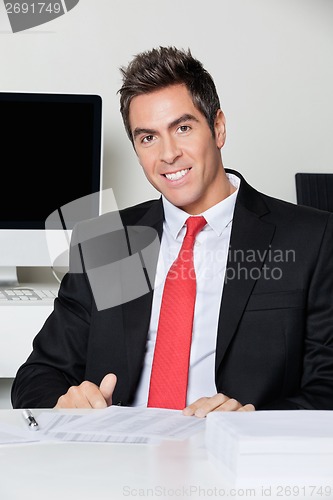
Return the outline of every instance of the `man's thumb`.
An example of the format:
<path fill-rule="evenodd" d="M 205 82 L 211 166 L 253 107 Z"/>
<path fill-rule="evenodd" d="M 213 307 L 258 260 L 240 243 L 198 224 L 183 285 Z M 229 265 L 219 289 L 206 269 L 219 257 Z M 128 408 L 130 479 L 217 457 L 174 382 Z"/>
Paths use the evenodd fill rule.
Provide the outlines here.
<path fill-rule="evenodd" d="M 117 380 L 117 378 L 115 374 L 110 373 L 106 375 L 105 376 L 102 380 L 99 388 L 107 404 L 107 406 L 111 406 L 112 402 L 112 397 L 113 393 Z"/>

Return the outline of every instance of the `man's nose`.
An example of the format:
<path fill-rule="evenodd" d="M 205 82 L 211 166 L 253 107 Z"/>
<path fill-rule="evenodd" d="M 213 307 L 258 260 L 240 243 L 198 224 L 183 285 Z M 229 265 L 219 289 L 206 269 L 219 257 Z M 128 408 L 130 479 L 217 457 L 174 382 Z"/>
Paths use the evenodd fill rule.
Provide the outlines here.
<path fill-rule="evenodd" d="M 178 144 L 177 143 L 176 139 L 175 139 L 171 137 L 167 137 L 169 138 L 164 138 L 161 144 L 160 156 L 160 160 L 168 164 L 173 164 L 178 157 L 182 154 Z"/>

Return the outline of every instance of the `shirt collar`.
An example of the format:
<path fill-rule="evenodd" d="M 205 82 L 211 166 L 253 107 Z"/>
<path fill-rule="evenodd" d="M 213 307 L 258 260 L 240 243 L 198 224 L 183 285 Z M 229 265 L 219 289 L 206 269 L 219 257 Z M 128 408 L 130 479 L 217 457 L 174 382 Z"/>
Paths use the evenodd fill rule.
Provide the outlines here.
<path fill-rule="evenodd" d="M 215 232 L 217 236 L 220 236 L 227 225 L 231 223 L 233 215 L 237 196 L 240 184 L 240 178 L 232 174 L 227 173 L 226 175 L 233 186 L 236 187 L 236 191 L 223 200 L 199 215 L 203 215 L 211 229 Z M 167 225 L 173 238 L 176 240 L 186 220 L 189 216 L 186 212 L 172 204 L 162 195 L 163 209 L 164 207 L 165 222 Z"/>

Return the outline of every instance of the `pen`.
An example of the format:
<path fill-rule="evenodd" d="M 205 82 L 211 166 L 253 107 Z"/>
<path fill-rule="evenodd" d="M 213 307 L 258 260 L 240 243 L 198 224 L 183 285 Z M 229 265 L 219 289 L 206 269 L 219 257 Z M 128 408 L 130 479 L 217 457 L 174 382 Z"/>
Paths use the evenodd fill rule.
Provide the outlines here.
<path fill-rule="evenodd" d="M 30 410 L 23 410 L 22 414 L 28 425 L 30 430 L 38 430 L 39 428 L 38 423 Z"/>

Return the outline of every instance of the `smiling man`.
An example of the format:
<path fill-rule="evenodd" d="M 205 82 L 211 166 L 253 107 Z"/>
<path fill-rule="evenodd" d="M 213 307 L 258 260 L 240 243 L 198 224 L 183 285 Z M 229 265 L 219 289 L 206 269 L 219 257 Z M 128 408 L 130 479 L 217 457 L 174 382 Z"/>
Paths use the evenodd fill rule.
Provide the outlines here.
<path fill-rule="evenodd" d="M 161 244 L 156 261 L 145 265 L 145 274 L 153 273 L 153 287 L 142 296 L 102 310 L 98 309 L 86 264 L 85 237 L 72 247 L 79 261 L 63 279 L 53 312 L 35 339 L 33 351 L 27 361 L 19 368 L 12 390 L 13 407 L 85 407 L 100 408 L 112 404 L 161 407 L 182 409 L 184 414 L 204 417 L 211 411 L 249 411 L 267 409 L 333 409 L 333 215 L 271 198 L 253 189 L 238 172 L 223 168 L 221 152 L 226 136 L 225 119 L 212 77 L 190 53 L 173 47 L 160 47 L 137 55 L 126 68 L 122 68 L 123 82 L 120 92 L 121 111 L 126 131 L 148 180 L 161 193 L 161 197 L 121 211 L 120 215 L 124 228 L 153 228 L 159 236 Z M 107 227 L 113 214 L 106 214 L 97 219 L 78 224 L 74 232 L 94 235 L 102 220 Z M 97 253 L 107 255 L 114 250 L 106 237 L 97 242 Z M 121 288 L 117 281 L 106 286 Z M 136 279 L 128 277 L 130 287 Z"/>
<path fill-rule="evenodd" d="M 227 177 L 222 165 L 222 160 L 220 152 L 225 140 L 225 120 L 222 111 L 218 109 L 214 122 L 214 135 L 209 127 L 206 118 L 195 106 L 185 84 L 176 84 L 148 94 L 140 95 L 133 98 L 130 106 L 129 119 L 133 130 L 132 134 L 135 149 L 140 163 L 150 183 L 174 205 L 193 215 L 199 214 L 210 208 L 229 196 L 235 190 Z M 149 127 L 144 126 L 149 123 Z"/>

